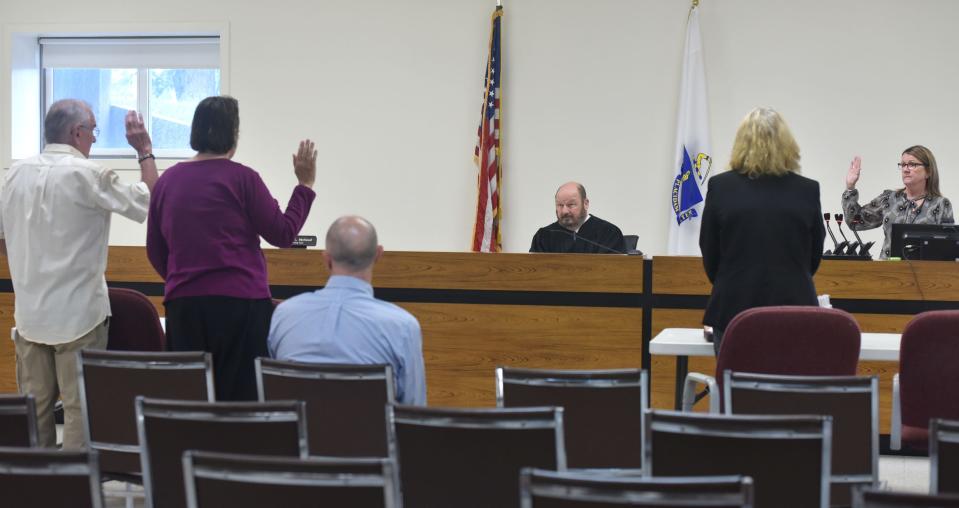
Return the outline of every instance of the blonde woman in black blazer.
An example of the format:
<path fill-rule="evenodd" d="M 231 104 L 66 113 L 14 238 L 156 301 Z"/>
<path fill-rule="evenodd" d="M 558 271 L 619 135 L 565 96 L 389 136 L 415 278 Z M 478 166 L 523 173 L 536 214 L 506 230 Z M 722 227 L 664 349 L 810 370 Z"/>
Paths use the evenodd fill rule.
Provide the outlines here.
<path fill-rule="evenodd" d="M 702 323 L 714 328 L 714 347 L 718 355 L 722 333 L 735 314 L 752 307 L 779 305 L 818 305 L 813 276 L 820 263 L 825 232 L 822 219 L 818 182 L 799 175 L 799 147 L 779 113 L 769 108 L 756 108 L 748 114 L 739 127 L 733 148 L 729 171 L 713 176 L 709 181 L 700 234 L 700 244 L 705 271 L 713 286 Z"/>

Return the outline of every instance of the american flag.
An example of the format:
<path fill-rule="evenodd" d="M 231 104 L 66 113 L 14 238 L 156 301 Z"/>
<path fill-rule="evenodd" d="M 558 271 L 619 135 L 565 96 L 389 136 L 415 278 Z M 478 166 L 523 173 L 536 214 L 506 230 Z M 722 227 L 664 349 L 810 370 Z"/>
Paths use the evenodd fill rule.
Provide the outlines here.
<path fill-rule="evenodd" d="M 481 110 L 481 118 L 474 154 L 474 159 L 478 166 L 478 199 L 472 246 L 474 252 L 498 252 L 502 250 L 500 229 L 501 217 L 500 186 L 502 175 L 502 169 L 500 147 L 500 101 L 501 63 L 500 42 L 502 7 L 498 6 L 492 16 L 488 59 L 485 73 L 484 100 Z"/>

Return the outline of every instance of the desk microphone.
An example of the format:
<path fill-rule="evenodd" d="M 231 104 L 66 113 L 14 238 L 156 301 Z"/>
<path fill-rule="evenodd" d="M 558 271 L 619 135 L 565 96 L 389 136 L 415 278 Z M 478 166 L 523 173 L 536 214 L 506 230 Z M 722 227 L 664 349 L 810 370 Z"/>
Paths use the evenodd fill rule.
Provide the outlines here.
<path fill-rule="evenodd" d="M 860 246 L 859 255 L 864 256 L 871 256 L 869 253 L 869 249 L 873 246 L 874 242 L 872 241 L 863 243 L 856 230 L 852 226 L 863 222 L 861 216 L 857 214 L 849 223 L 850 229 L 853 233 Z"/>
<path fill-rule="evenodd" d="M 551 233 L 561 233 L 572 238 L 575 245 L 576 240 L 581 240 L 589 244 L 600 248 L 612 253 L 626 255 L 627 253 L 618 250 L 588 239 L 579 235 L 575 232 L 564 229 L 546 229 Z"/>
<path fill-rule="evenodd" d="M 830 237 L 834 244 L 834 250 L 825 252 L 826 255 L 832 254 L 834 253 L 838 255 L 841 254 L 839 244 L 836 239 L 831 229 L 830 224 L 830 218 L 831 214 L 827 212 L 822 214 L 825 222 L 827 232 L 828 232 Z"/>
<path fill-rule="evenodd" d="M 837 227 L 845 242 L 844 243 L 848 244 L 848 248 L 846 252 L 847 255 L 855 255 L 856 249 L 859 245 L 859 242 L 849 242 L 842 229 L 843 214 L 835 214 L 835 218 L 837 223 Z"/>

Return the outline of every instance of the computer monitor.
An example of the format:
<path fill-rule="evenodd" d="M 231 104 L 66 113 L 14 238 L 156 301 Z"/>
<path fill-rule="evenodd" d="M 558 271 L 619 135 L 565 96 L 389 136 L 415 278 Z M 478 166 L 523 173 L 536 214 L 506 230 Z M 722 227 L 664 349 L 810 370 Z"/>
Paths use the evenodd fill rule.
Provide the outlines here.
<path fill-rule="evenodd" d="M 959 227 L 955 224 L 893 224 L 891 230 L 892 239 L 891 240 L 890 257 L 899 257 L 903 259 L 918 260 L 936 260 L 959 261 Z"/>

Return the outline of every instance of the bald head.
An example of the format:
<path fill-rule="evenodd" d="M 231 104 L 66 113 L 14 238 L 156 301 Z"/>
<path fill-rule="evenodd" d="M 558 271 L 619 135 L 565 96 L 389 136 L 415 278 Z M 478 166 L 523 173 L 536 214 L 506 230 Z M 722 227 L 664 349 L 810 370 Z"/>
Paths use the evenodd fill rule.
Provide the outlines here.
<path fill-rule="evenodd" d="M 326 252 L 329 257 L 332 271 L 343 273 L 358 273 L 370 269 L 378 256 L 379 248 L 375 228 L 369 221 L 358 216 L 344 216 L 335 220 L 328 230 L 326 237 Z"/>
<path fill-rule="evenodd" d="M 556 195 L 558 198 L 560 194 L 568 195 L 573 192 L 577 193 L 581 201 L 586 201 L 586 193 L 585 189 L 583 185 L 577 182 L 572 181 L 566 183 L 562 185 L 557 190 Z"/>

